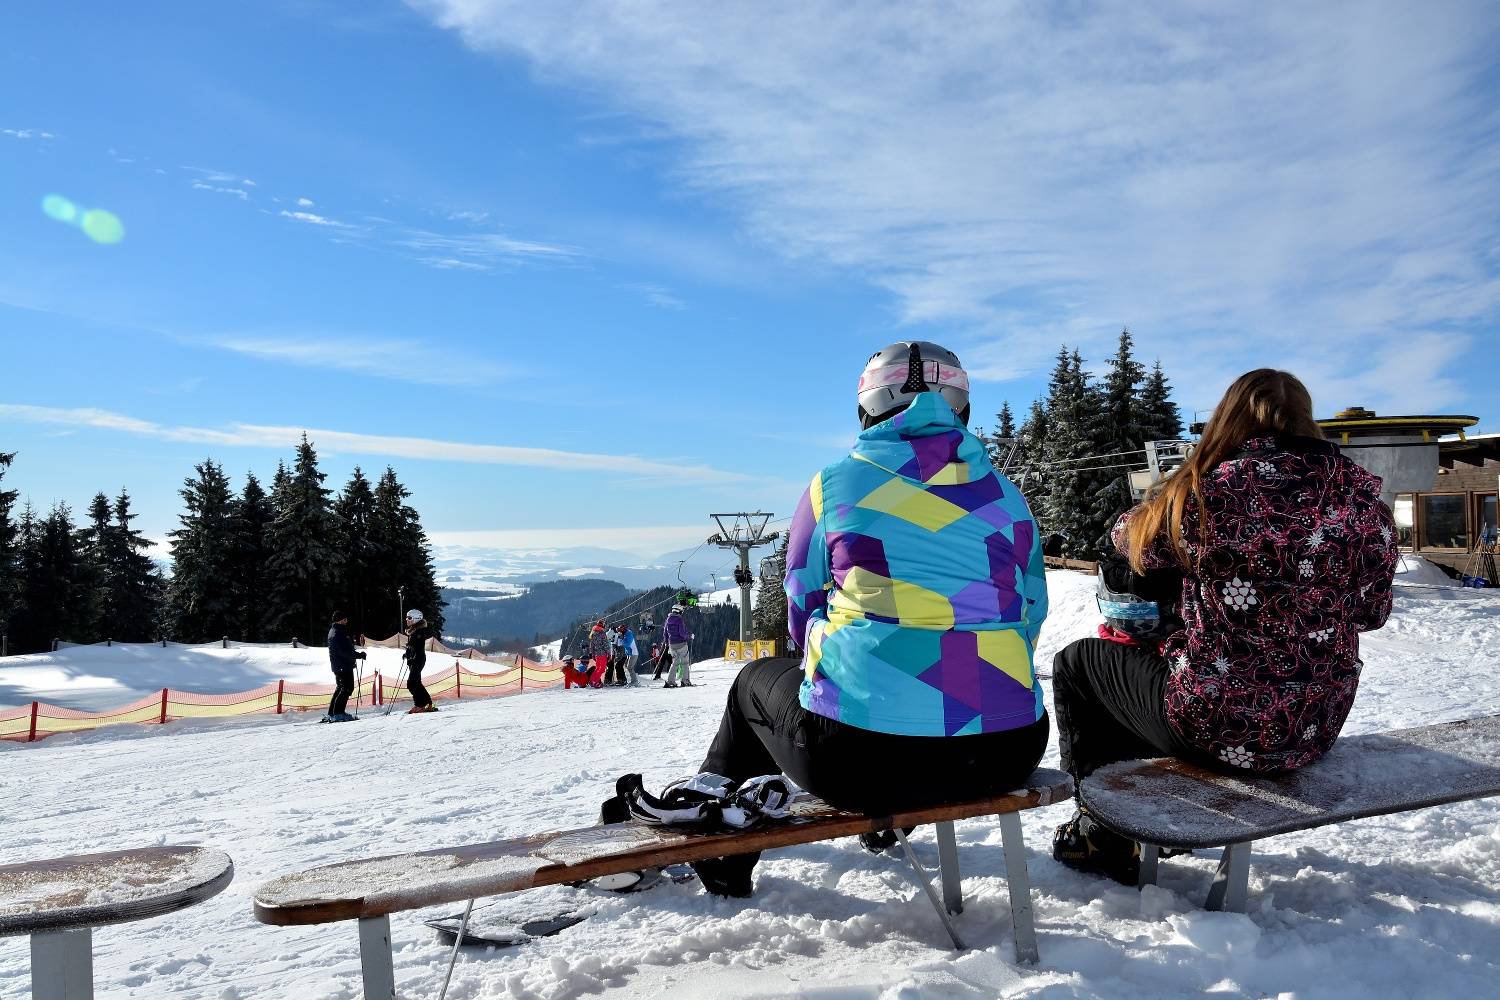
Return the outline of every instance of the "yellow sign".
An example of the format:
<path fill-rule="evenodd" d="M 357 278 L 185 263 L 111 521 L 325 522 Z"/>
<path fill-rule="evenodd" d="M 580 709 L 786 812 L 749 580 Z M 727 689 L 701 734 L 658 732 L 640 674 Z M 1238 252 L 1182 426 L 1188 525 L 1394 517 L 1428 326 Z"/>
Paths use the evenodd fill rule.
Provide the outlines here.
<path fill-rule="evenodd" d="M 776 655 L 775 643 L 767 640 L 761 640 L 746 642 L 727 640 L 724 657 L 729 662 L 741 662 L 770 657 Z"/>

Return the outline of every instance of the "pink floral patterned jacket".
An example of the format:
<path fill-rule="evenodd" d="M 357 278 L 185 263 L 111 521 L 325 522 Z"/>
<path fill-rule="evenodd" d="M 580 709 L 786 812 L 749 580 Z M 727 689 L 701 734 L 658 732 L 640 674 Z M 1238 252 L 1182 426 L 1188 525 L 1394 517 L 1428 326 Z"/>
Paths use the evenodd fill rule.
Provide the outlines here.
<path fill-rule="evenodd" d="M 1161 649 L 1172 665 L 1166 693 L 1168 720 L 1183 739 L 1226 765 L 1267 774 L 1292 770 L 1312 762 L 1332 746 L 1352 706 L 1361 672 L 1358 633 L 1381 628 L 1392 608 L 1392 581 L 1398 557 L 1392 513 L 1380 498 L 1380 480 L 1341 455 L 1333 444 L 1311 438 L 1251 439 L 1236 457 L 1219 465 L 1202 483 L 1205 532 L 1196 506 L 1189 502 L 1182 533 L 1191 568 L 1184 581 L 1181 614 L 1186 626 L 1166 641 Z M 1160 537 L 1142 557 L 1148 567 L 1172 567 L 1169 538 Z M 1114 528 L 1119 547 L 1127 514 Z"/>

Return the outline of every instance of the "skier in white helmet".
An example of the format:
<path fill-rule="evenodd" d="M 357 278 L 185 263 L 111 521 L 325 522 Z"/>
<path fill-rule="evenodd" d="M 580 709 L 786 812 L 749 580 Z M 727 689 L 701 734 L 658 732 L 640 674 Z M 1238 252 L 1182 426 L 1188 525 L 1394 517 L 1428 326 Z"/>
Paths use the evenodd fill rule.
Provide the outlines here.
<path fill-rule="evenodd" d="M 431 630 L 425 622 L 423 613 L 414 607 L 406 613 L 406 644 L 404 655 L 408 670 L 407 687 L 413 698 L 413 706 L 407 714 L 417 714 L 437 711 L 429 693 L 422 683 L 421 674 L 425 664 L 425 643 L 431 635 Z"/>

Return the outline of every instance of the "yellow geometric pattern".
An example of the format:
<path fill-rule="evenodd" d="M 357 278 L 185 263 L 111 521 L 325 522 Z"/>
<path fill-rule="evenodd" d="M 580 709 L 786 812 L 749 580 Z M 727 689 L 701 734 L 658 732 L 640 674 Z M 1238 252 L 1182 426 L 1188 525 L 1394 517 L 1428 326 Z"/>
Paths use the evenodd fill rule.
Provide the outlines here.
<path fill-rule="evenodd" d="M 892 478 L 859 501 L 857 507 L 879 511 L 902 519 L 935 533 L 968 516 L 969 512 L 957 505 L 910 484 L 899 478 Z"/>
<path fill-rule="evenodd" d="M 947 630 L 954 626 L 954 614 L 951 601 L 940 593 L 906 581 L 891 579 L 861 567 L 852 567 L 846 575 L 843 587 L 833 592 L 829 604 L 829 619 L 842 624 L 865 618 L 872 614 L 914 628 Z"/>
<path fill-rule="evenodd" d="M 1032 659 L 1024 637 L 1016 630 L 977 632 L 977 651 L 980 658 L 997 667 L 1028 690 L 1032 688 Z"/>

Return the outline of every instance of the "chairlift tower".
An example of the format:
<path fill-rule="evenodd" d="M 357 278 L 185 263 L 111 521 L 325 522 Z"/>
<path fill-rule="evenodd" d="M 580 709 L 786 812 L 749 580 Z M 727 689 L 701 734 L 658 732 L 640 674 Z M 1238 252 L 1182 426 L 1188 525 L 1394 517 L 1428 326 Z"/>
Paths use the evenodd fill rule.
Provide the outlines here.
<path fill-rule="evenodd" d="M 733 549 L 738 553 L 739 563 L 733 576 L 741 591 L 740 610 L 740 641 L 752 641 L 752 632 L 750 602 L 755 576 L 750 569 L 749 559 L 751 550 L 775 541 L 781 532 L 765 532 L 773 514 L 755 510 L 754 512 L 716 513 L 711 515 L 720 530 L 707 539 L 707 543 L 724 549 Z"/>

